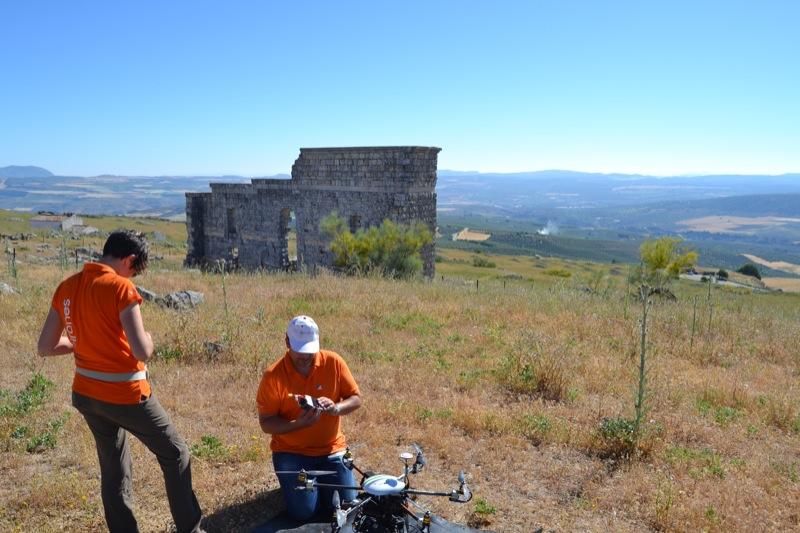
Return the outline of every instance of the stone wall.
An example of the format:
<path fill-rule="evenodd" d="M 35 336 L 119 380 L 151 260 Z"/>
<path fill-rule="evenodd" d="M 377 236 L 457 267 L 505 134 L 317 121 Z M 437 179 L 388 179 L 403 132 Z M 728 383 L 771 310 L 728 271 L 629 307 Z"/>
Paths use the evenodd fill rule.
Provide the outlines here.
<path fill-rule="evenodd" d="M 290 212 L 295 214 L 298 268 L 312 270 L 319 266 L 330 267 L 333 259 L 326 240 L 319 230 L 320 220 L 336 210 L 353 230 L 378 225 L 385 219 L 406 224 L 416 220 L 424 222 L 435 235 L 436 223 L 436 179 L 438 147 L 397 147 L 327 148 L 302 149 L 293 166 L 291 180 L 253 179 L 250 184 L 211 184 L 211 193 L 187 193 L 186 211 L 188 235 L 188 249 L 186 263 L 190 265 L 221 260 L 236 261 L 243 268 L 285 269 L 290 266 L 287 239 Z M 434 244 L 422 250 L 424 275 L 434 276 Z"/>

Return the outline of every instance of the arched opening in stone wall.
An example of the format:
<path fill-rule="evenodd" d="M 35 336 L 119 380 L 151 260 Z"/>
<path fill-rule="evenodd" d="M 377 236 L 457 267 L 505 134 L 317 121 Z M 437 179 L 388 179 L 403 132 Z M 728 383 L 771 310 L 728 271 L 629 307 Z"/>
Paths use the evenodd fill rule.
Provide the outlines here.
<path fill-rule="evenodd" d="M 297 222 L 294 210 L 287 208 L 281 209 L 280 224 L 280 251 L 279 260 L 281 269 L 288 270 L 296 270 L 298 265 L 297 256 Z"/>
<path fill-rule="evenodd" d="M 349 218 L 349 228 L 351 233 L 355 234 L 361 227 L 361 215 L 351 215 Z"/>
<path fill-rule="evenodd" d="M 228 238 L 235 238 L 237 233 L 236 210 L 235 208 L 227 208 L 226 217 L 226 234 Z"/>

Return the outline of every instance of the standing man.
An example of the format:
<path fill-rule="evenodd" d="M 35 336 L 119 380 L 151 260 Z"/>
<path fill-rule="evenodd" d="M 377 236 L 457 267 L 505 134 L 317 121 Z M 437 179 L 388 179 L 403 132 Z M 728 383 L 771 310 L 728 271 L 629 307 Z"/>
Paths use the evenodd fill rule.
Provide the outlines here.
<path fill-rule="evenodd" d="M 149 247 L 141 233 L 126 230 L 113 232 L 105 243 L 102 257 L 98 262 L 85 264 L 82 271 L 64 280 L 57 289 L 38 341 L 38 351 L 41 357 L 74 353 L 76 367 L 72 390 L 72 404 L 84 417 L 95 439 L 101 473 L 101 492 L 107 525 L 111 532 L 138 532 L 138 526 L 131 507 L 131 461 L 127 431 L 137 437 L 157 458 L 164 476 L 170 508 L 178 533 L 198 533 L 202 513 L 192 488 L 189 450 L 165 411 L 151 392 L 145 363 L 153 356 L 153 344 L 150 333 L 144 329 L 140 308 L 142 300 L 130 278 L 147 269 Z"/>
<path fill-rule="evenodd" d="M 307 316 L 297 316 L 289 322 L 285 339 L 287 350 L 284 356 L 269 367 L 263 375 L 257 394 L 259 420 L 262 431 L 271 435 L 271 449 L 275 471 L 321 470 L 334 470 L 335 474 L 316 478 L 321 483 L 331 483 L 355 486 L 353 473 L 343 465 L 341 459 L 347 445 L 340 423 L 340 417 L 358 409 L 362 403 L 358 386 L 344 360 L 334 352 L 320 349 L 319 330 L 314 320 Z M 320 512 L 332 509 L 330 488 L 311 491 L 296 490 L 297 474 L 279 474 L 278 477 L 289 515 L 304 523 Z M 355 499 L 355 490 L 340 491 L 343 500 Z"/>

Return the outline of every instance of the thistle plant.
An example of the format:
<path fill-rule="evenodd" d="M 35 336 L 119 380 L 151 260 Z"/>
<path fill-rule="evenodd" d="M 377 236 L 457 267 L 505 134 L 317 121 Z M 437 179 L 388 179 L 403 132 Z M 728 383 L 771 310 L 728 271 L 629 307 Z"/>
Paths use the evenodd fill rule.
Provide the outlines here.
<path fill-rule="evenodd" d="M 637 294 L 641 304 L 639 361 L 638 366 L 638 380 L 635 403 L 635 417 L 633 421 L 633 446 L 638 445 L 647 411 L 646 399 L 647 401 L 648 345 L 647 341 L 648 327 L 648 319 L 653 296 L 658 295 L 672 295 L 668 288 L 672 281 L 676 279 L 681 271 L 695 264 L 697 260 L 697 253 L 692 251 L 682 251 L 679 246 L 681 240 L 677 238 L 665 237 L 646 241 L 640 247 L 640 265 L 632 278 L 638 287 Z"/>

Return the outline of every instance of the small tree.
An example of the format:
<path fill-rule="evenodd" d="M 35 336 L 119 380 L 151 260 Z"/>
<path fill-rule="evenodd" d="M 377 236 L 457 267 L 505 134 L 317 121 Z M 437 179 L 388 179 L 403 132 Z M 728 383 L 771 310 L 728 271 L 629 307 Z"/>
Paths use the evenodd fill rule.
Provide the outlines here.
<path fill-rule="evenodd" d="M 354 235 L 348 228 L 344 219 L 335 212 L 321 220 L 320 227 L 323 233 L 330 238 L 330 249 L 334 256 L 334 265 L 351 274 L 366 274 L 376 271 L 387 277 L 405 278 L 414 277 L 422 268 L 420 252 L 423 247 L 433 242 L 433 235 L 422 222 L 415 222 L 409 225 L 395 223 L 385 219 L 380 226 L 360 229 Z"/>
<path fill-rule="evenodd" d="M 727 280 L 729 279 L 729 275 L 727 271 L 723 269 L 719 269 L 717 273 L 717 278 L 723 280 Z"/>
<path fill-rule="evenodd" d="M 692 251 L 684 251 L 680 249 L 681 238 L 663 237 L 658 239 L 645 241 L 640 247 L 640 265 L 634 272 L 632 279 L 637 288 L 637 296 L 642 304 L 640 322 L 640 351 L 637 392 L 635 403 L 635 416 L 632 429 L 632 445 L 636 447 L 642 432 L 642 424 L 646 415 L 647 367 L 647 321 L 653 295 L 668 293 L 668 285 L 677 278 L 680 272 L 694 265 L 698 257 L 697 253 Z"/>
<path fill-rule="evenodd" d="M 754 277 L 761 280 L 761 275 L 757 267 L 750 263 L 746 263 L 736 271 L 747 276 Z"/>

